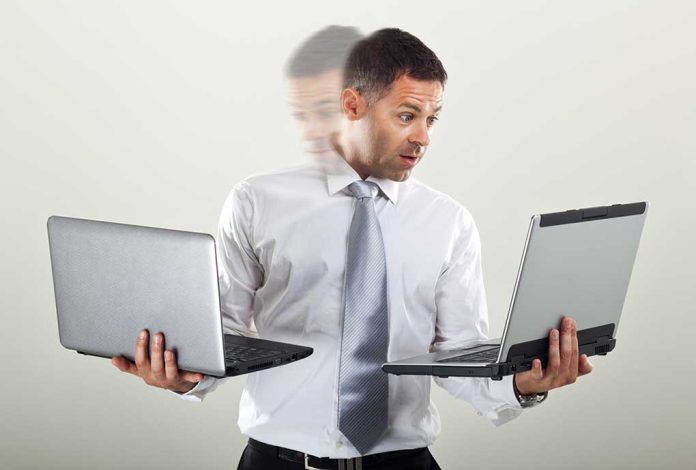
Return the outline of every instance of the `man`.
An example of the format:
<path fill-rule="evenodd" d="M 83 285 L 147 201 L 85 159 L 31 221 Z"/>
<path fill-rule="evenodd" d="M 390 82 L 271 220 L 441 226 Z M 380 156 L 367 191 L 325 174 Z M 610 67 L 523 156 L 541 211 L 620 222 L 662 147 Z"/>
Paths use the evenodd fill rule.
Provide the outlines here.
<path fill-rule="evenodd" d="M 397 29 L 383 29 L 357 43 L 347 60 L 340 103 L 344 118 L 342 131 L 332 137 L 335 165 L 313 165 L 244 179 L 233 189 L 222 211 L 218 239 L 223 327 L 242 334 L 314 346 L 312 357 L 294 364 L 249 375 L 240 406 L 239 429 L 251 438 L 240 462 L 240 469 L 351 468 L 439 469 L 427 448 L 439 433 L 439 416 L 429 397 L 430 378 L 419 376 L 389 376 L 381 372 L 380 363 L 487 337 L 487 319 L 478 234 L 471 215 L 457 202 L 410 177 L 412 170 L 423 157 L 442 106 L 442 94 L 447 75 L 437 56 L 414 36 Z M 587 358 L 578 354 L 574 320 L 565 318 L 559 331 L 550 331 L 549 363 L 544 371 L 537 359 L 532 370 L 497 381 L 474 378 L 434 379 L 452 394 L 467 401 L 497 426 L 520 414 L 520 396 L 527 400 L 569 383 L 592 370 Z M 115 366 L 144 378 L 147 383 L 183 393 L 185 399 L 200 400 L 220 382 L 215 379 L 178 371 L 172 351 L 163 356 L 163 338 L 157 333 L 148 358 L 147 334 L 136 345 L 136 364 L 114 358 Z"/>

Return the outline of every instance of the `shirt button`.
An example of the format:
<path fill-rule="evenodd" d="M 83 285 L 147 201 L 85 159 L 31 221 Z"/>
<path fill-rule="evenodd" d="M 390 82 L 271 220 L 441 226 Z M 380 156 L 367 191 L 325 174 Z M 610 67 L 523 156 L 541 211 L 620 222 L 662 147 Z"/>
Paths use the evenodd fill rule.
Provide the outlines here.
<path fill-rule="evenodd" d="M 335 444 L 336 448 L 338 448 L 342 447 L 343 443 L 341 441 L 337 441 Z"/>

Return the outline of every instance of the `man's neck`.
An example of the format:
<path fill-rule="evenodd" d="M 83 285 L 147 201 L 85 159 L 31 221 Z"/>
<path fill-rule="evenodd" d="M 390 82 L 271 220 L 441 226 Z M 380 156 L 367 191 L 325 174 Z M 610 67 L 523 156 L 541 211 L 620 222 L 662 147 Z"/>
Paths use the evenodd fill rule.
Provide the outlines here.
<path fill-rule="evenodd" d="M 366 180 L 370 176 L 370 172 L 364 169 L 360 165 L 354 164 L 358 159 L 347 153 L 346 150 L 349 146 L 345 145 L 341 138 L 341 134 L 337 133 L 330 137 L 330 142 L 337 154 L 347 162 L 349 166 L 355 170 L 361 178 L 362 180 Z"/>

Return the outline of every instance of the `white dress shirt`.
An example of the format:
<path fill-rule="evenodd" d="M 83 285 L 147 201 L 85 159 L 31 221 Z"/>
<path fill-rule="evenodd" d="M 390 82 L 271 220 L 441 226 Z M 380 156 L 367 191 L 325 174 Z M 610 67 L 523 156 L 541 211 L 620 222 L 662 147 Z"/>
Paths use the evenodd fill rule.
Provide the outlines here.
<path fill-rule="evenodd" d="M 217 243 L 221 302 L 224 331 L 313 347 L 313 355 L 296 363 L 249 374 L 241 399 L 238 423 L 242 433 L 260 441 L 321 457 L 348 458 L 360 455 L 337 428 L 338 382 L 346 245 L 356 200 L 346 187 L 361 177 L 339 156 L 330 168 L 313 164 L 247 178 L 233 188 L 221 213 Z M 383 235 L 387 266 L 389 317 L 389 360 L 396 360 L 487 338 L 488 319 L 481 268 L 480 241 L 472 216 L 458 202 L 412 178 L 400 183 L 384 179 L 369 177 L 380 189 L 374 188 L 376 211 Z M 441 429 L 438 411 L 430 399 L 430 376 L 389 376 L 388 429 L 370 453 L 422 447 L 432 444 Z M 513 390 L 511 375 L 500 381 L 475 378 L 435 378 L 436 383 L 468 403 L 497 426 L 522 413 Z M 225 379 L 206 378 L 182 398 L 199 401 Z"/>

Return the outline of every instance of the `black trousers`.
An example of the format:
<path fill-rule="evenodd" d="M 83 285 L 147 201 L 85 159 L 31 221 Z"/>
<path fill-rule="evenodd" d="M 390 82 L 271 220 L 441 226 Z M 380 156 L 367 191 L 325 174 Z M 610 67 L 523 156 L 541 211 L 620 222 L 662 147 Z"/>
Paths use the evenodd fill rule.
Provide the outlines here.
<path fill-rule="evenodd" d="M 238 466 L 238 470 L 303 470 L 305 464 L 287 461 L 275 456 L 264 453 L 247 445 L 242 455 Z M 375 465 L 369 465 L 363 464 L 363 470 L 441 470 L 439 466 L 427 448 L 425 448 L 405 456 L 379 463 Z"/>

